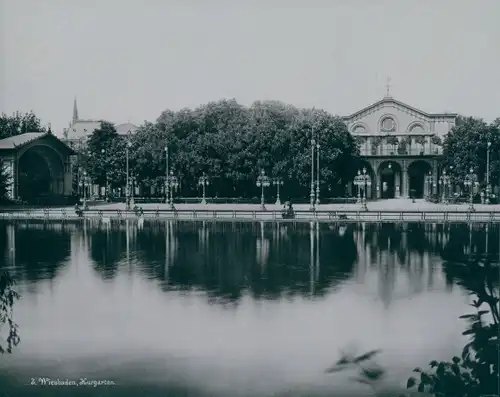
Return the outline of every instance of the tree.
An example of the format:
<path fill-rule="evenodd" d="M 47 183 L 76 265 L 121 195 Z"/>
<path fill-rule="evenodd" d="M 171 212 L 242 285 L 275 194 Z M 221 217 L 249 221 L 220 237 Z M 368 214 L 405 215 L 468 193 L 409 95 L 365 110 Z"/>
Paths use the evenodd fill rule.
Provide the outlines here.
<path fill-rule="evenodd" d="M 262 168 L 269 177 L 279 177 L 285 180 L 283 194 L 295 197 L 307 196 L 310 182 L 311 144 L 312 133 L 320 145 L 321 187 L 328 190 L 330 195 L 344 191 L 342 185 L 352 177 L 353 164 L 359 153 L 356 143 L 342 120 L 323 111 L 311 109 L 301 109 L 276 101 L 257 101 L 249 107 L 242 106 L 232 99 L 207 103 L 195 109 L 183 109 L 177 112 L 167 110 L 162 113 L 155 123 L 145 123 L 133 138 L 131 165 L 139 181 L 148 186 L 163 184 L 165 179 L 165 154 L 164 147 L 168 143 L 171 170 L 179 177 L 182 195 L 198 194 L 197 180 L 205 172 L 210 179 L 211 195 L 223 197 L 248 197 L 257 196 L 256 179 Z"/>
<path fill-rule="evenodd" d="M 131 172 L 136 176 L 138 181 L 143 185 L 148 187 L 155 186 L 159 188 L 163 185 L 165 180 L 166 160 L 165 146 L 167 145 L 167 125 L 160 123 L 144 123 L 134 135 L 131 140 L 130 157 L 129 163 Z M 170 150 L 177 148 L 171 144 L 178 139 L 170 139 Z M 125 166 L 121 169 L 125 170 Z M 123 159 L 126 159 L 124 154 Z"/>
<path fill-rule="evenodd" d="M 19 112 L 14 113 L 12 116 L 9 116 L 4 113 L 0 116 L 0 139 L 3 139 L 12 136 L 18 135 L 23 133 L 32 132 L 45 132 L 45 128 L 41 126 L 41 122 L 31 110 L 30 112 L 23 114 Z"/>
<path fill-rule="evenodd" d="M 0 160 L 0 203 L 5 202 L 9 200 L 9 193 L 12 182 L 10 173 L 6 165 Z"/>
<path fill-rule="evenodd" d="M 487 157 L 487 143 L 491 141 L 490 154 L 490 180 L 497 181 L 499 177 L 500 165 L 500 160 L 498 155 L 500 148 L 500 130 L 492 124 L 489 125 L 481 119 L 459 117 L 456 124 L 446 136 L 443 145 L 443 152 L 444 156 L 443 165 L 449 169 L 452 176 L 455 180 L 463 181 L 470 168 L 474 168 L 481 180 L 485 181 Z"/>
<path fill-rule="evenodd" d="M 100 128 L 94 130 L 89 139 L 87 144 L 87 148 L 86 152 L 82 153 L 82 162 L 85 168 L 93 182 L 102 186 L 106 186 L 107 178 L 111 176 L 114 181 L 114 176 L 118 171 L 115 165 L 120 164 L 120 158 L 123 157 L 123 152 L 119 150 L 120 146 L 116 141 L 121 139 L 116 130 L 113 124 L 105 121 L 101 121 Z"/>
<path fill-rule="evenodd" d="M 13 320 L 13 308 L 15 301 L 21 297 L 19 295 L 13 288 L 15 284 L 14 281 L 8 272 L 3 272 L 0 276 L 0 331 L 3 325 L 7 324 L 8 326 L 7 338 L 5 339 L 6 345 L 0 344 L 0 354 L 8 353 L 12 353 L 12 349 L 20 343 L 20 339 L 18 331 L 18 325 Z"/>

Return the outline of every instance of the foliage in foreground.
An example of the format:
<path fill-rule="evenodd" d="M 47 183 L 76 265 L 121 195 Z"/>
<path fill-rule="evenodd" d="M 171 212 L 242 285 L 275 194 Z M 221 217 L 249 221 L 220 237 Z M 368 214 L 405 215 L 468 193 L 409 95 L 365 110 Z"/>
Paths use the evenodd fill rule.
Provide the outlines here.
<path fill-rule="evenodd" d="M 476 314 L 466 314 L 459 317 L 469 322 L 469 327 L 461 334 L 470 336 L 470 340 L 463 348 L 460 356 L 455 356 L 449 361 L 440 361 L 434 360 L 429 363 L 430 371 L 425 371 L 420 368 L 415 368 L 414 372 L 420 374 L 419 380 L 414 377 L 409 378 L 406 385 L 407 389 L 414 390 L 419 393 L 425 393 L 439 397 L 482 397 L 499 395 L 499 331 L 499 286 L 500 270 L 497 264 L 492 264 L 487 260 L 483 262 L 472 260 L 462 264 L 445 264 L 456 268 L 457 283 L 470 292 L 475 298 L 471 304 L 476 310 Z M 373 364 L 371 359 L 378 354 L 380 350 L 374 350 L 360 356 L 342 355 L 335 365 L 325 372 L 330 373 L 337 372 L 352 368 L 357 369 L 359 375 L 352 380 L 371 386 L 375 395 L 380 395 L 377 389 L 377 385 L 384 375 L 384 370 L 378 366 Z M 489 310 L 482 310 L 483 305 L 489 306 Z M 489 315 L 492 319 L 484 319 Z M 366 362 L 372 363 L 367 367 Z"/>
<path fill-rule="evenodd" d="M 6 323 L 8 327 L 8 335 L 5 341 L 0 341 L 0 354 L 12 353 L 12 349 L 20 343 L 20 339 L 18 330 L 18 326 L 13 320 L 13 308 L 15 301 L 20 298 L 19 294 L 13 289 L 15 283 L 8 272 L 5 272 L 0 275 L 0 332 Z"/>
<path fill-rule="evenodd" d="M 461 334 L 470 336 L 470 342 L 465 345 L 460 356 L 453 357 L 451 361 L 439 361 L 433 360 L 430 364 L 431 370 L 427 372 L 417 367 L 413 372 L 420 373 L 420 379 L 410 378 L 407 383 L 408 388 L 416 388 L 421 392 L 428 392 L 437 396 L 448 397 L 465 397 L 498 396 L 499 390 L 499 305 L 498 289 L 499 268 L 487 261 L 480 263 L 471 261 L 462 266 L 463 274 L 459 283 L 469 291 L 476 298 L 471 305 L 476 309 L 476 314 L 467 314 L 459 317 L 468 321 L 469 327 Z M 487 305 L 490 310 L 481 310 L 482 305 Z M 491 316 L 491 321 L 485 320 L 487 315 Z"/>

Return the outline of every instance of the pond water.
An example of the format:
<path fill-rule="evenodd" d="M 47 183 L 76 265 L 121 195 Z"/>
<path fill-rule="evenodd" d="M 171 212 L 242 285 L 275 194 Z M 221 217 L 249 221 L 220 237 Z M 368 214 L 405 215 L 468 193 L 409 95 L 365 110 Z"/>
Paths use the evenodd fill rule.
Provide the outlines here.
<path fill-rule="evenodd" d="M 18 323 L 21 342 L 12 354 L 0 357 L 0 390 L 7 396 L 83 395 L 90 396 L 296 396 L 369 395 L 370 387 L 351 381 L 352 372 L 324 373 L 340 356 L 341 352 L 363 353 L 372 349 L 382 349 L 376 360 L 387 371 L 379 387 L 393 389 L 404 385 L 413 368 L 426 365 L 431 359 L 450 359 L 464 345 L 460 315 L 469 312 L 467 292 L 457 285 L 460 263 L 471 254 L 487 254 L 498 257 L 499 231 L 496 225 L 383 224 L 269 223 L 146 221 L 142 226 L 131 220 L 106 226 L 89 220 L 80 223 L 34 222 L 0 223 L 0 249 L 3 253 L 2 269 L 14 276 L 21 299 L 14 305 L 14 320 Z M 78 382 L 81 378 L 112 382 L 116 385 L 40 386 L 41 377 Z M 32 377 L 37 385 L 30 385 Z"/>

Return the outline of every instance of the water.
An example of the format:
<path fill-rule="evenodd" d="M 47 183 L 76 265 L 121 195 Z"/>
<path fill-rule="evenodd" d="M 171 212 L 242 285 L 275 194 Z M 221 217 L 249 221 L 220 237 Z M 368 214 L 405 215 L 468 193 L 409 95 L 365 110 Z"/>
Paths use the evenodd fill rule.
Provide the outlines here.
<path fill-rule="evenodd" d="M 323 396 L 371 393 L 368 387 L 348 380 L 354 373 L 325 374 L 325 370 L 338 359 L 342 351 L 363 353 L 371 349 L 383 349 L 376 361 L 388 371 L 380 386 L 391 390 L 404 384 L 414 366 L 425 366 L 431 359 L 450 359 L 465 343 L 460 331 L 465 326 L 457 316 L 469 312 L 467 293 L 457 286 L 456 264 L 472 253 L 498 256 L 499 234 L 497 226 L 478 225 L 358 224 L 347 225 L 319 224 L 146 221 L 141 229 L 133 220 L 110 226 L 88 223 L 0 223 L 0 249 L 4 254 L 3 267 L 15 277 L 22 299 L 15 303 L 14 317 L 20 328 L 21 342 L 12 355 L 0 357 L 0 390 L 7 396 L 138 396 Z M 116 385 L 92 387 L 30 386 L 31 378 L 42 377 L 77 381 L 82 378 L 112 381 Z"/>

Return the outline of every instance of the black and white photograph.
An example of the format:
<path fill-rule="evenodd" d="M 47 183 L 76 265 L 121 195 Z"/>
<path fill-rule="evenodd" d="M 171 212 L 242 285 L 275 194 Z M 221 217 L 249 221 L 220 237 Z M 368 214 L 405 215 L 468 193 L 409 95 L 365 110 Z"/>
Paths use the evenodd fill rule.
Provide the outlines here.
<path fill-rule="evenodd" d="M 500 397 L 500 0 L 0 0 L 0 397 Z"/>

